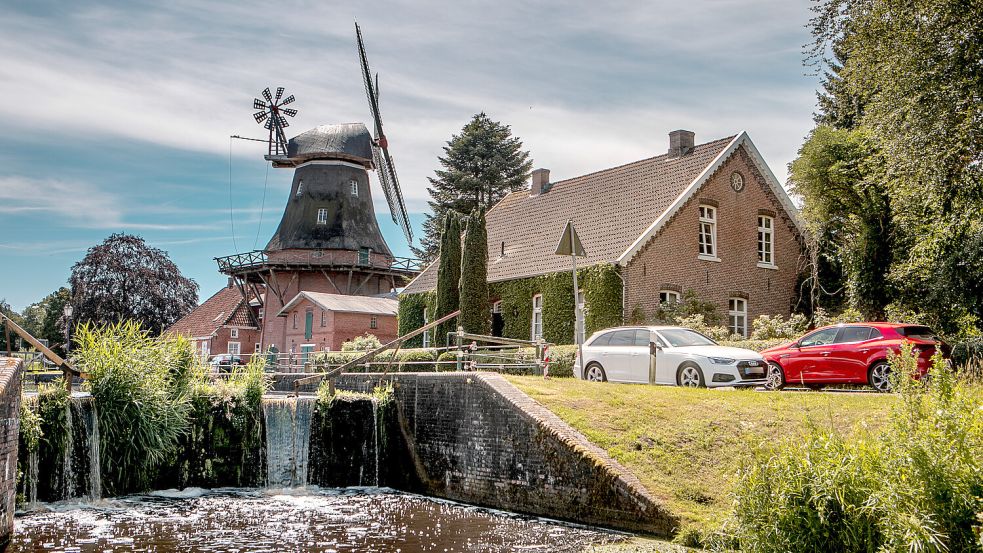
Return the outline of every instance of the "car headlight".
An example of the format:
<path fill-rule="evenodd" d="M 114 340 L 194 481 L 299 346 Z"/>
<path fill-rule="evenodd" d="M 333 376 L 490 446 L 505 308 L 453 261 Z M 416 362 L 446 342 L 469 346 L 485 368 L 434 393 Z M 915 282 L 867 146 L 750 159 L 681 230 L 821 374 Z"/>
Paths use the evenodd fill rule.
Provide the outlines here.
<path fill-rule="evenodd" d="M 729 365 L 733 364 L 737 361 L 731 358 L 711 357 L 707 358 L 714 364 L 725 365 Z"/>

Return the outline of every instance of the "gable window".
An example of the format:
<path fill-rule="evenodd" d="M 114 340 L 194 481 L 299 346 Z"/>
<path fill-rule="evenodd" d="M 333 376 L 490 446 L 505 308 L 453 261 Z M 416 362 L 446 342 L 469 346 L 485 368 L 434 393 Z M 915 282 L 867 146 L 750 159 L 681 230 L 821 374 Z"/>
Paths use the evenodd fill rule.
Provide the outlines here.
<path fill-rule="evenodd" d="M 376 316 L 372 316 L 370 320 L 369 328 L 372 329 L 377 329 L 378 327 L 378 317 Z"/>
<path fill-rule="evenodd" d="M 239 342 L 228 342 L 228 354 L 233 355 L 240 355 L 241 350 Z"/>
<path fill-rule="evenodd" d="M 731 334 L 739 335 L 743 337 L 747 337 L 747 301 L 743 298 L 733 297 L 729 298 L 728 309 L 728 328 Z"/>
<path fill-rule="evenodd" d="M 542 325 L 543 321 L 542 310 L 542 294 L 538 294 L 533 296 L 532 300 L 533 306 L 532 320 L 531 339 L 532 341 L 536 341 L 542 338 Z"/>
<path fill-rule="evenodd" d="M 293 314 L 292 326 L 293 330 L 297 328 L 298 316 L 296 310 Z"/>
<path fill-rule="evenodd" d="M 326 314 L 325 310 L 322 309 L 320 313 L 320 326 L 325 328 L 326 324 Z"/>
<path fill-rule="evenodd" d="M 717 261 L 716 238 L 716 208 L 708 205 L 700 205 L 699 210 L 699 258 L 704 259 Z"/>
<path fill-rule="evenodd" d="M 680 296 L 679 292 L 672 290 L 659 290 L 659 304 L 676 304 L 680 302 Z"/>
<path fill-rule="evenodd" d="M 358 195 L 358 182 L 354 179 L 350 181 L 351 193 L 351 195 L 357 197 Z"/>
<path fill-rule="evenodd" d="M 319 208 L 317 214 L 317 224 L 322 225 L 327 224 L 328 216 L 328 210 L 325 208 Z"/>
<path fill-rule="evenodd" d="M 239 329 L 237 328 L 231 328 L 230 331 L 230 338 L 235 339 L 239 338 Z"/>
<path fill-rule="evenodd" d="M 774 258 L 774 218 L 762 215 L 758 217 L 757 239 L 758 249 L 758 266 L 764 266 L 771 267 L 775 265 Z"/>
<path fill-rule="evenodd" d="M 258 311 L 258 318 L 262 320 L 264 317 L 265 312 L 264 308 L 259 308 Z"/>

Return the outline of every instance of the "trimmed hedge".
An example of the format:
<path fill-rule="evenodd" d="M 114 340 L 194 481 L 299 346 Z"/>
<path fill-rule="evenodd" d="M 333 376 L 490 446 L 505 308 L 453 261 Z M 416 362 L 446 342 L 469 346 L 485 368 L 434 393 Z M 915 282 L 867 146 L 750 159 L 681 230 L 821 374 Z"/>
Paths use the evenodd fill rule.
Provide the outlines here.
<path fill-rule="evenodd" d="M 772 339 L 768 340 L 739 340 L 717 341 L 722 346 L 727 346 L 752 350 L 758 352 L 768 348 L 790 342 L 790 339 Z"/>

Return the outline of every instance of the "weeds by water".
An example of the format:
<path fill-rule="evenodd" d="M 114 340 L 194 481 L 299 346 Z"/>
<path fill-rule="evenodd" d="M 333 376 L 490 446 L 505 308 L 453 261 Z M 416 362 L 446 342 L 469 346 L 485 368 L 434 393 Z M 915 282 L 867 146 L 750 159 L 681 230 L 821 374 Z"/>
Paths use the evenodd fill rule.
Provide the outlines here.
<path fill-rule="evenodd" d="M 734 517 L 715 540 L 718 547 L 739 545 L 742 550 L 757 552 L 802 551 L 859 551 L 964 552 L 980 550 L 980 514 L 983 510 L 983 405 L 977 385 L 958 380 L 940 357 L 935 359 L 928 378 L 916 379 L 917 361 L 909 346 L 890 361 L 899 402 L 891 412 L 889 424 L 876 435 L 861 433 L 848 440 L 830 429 L 814 428 L 805 440 L 759 450 L 755 460 L 740 471 L 734 504 Z"/>

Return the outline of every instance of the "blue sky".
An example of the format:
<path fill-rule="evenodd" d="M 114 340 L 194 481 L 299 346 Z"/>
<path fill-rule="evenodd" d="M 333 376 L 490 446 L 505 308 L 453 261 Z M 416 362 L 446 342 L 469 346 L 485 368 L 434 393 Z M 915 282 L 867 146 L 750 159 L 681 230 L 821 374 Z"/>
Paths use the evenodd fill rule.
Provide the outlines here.
<path fill-rule="evenodd" d="M 361 23 L 372 69 L 380 73 L 381 104 L 390 145 L 414 224 L 421 225 L 426 207 L 426 186 L 444 142 L 479 110 L 511 126 L 536 162 L 556 180 L 663 153 L 670 129 L 689 128 L 700 143 L 747 130 L 780 180 L 812 123 L 817 80 L 802 67 L 802 45 L 808 42 L 809 1 L 750 1 L 468 2 L 216 2 L 173 0 L 166 2 L 69 2 L 0 0 L 0 195 L 0 294 L 18 310 L 67 282 L 71 266 L 113 231 L 135 233 L 168 252 L 184 274 L 200 283 L 202 300 L 225 283 L 212 258 L 264 246 L 278 223 L 292 173 L 266 168 L 262 144 L 229 140 L 228 135 L 263 136 L 251 117 L 251 100 L 266 86 L 283 86 L 297 98 L 298 115 L 287 130 L 289 136 L 321 124 L 369 120 L 354 45 L 353 19 Z M 372 189 L 383 231 L 394 253 L 408 255 L 406 242 L 388 216 L 380 189 Z"/>

